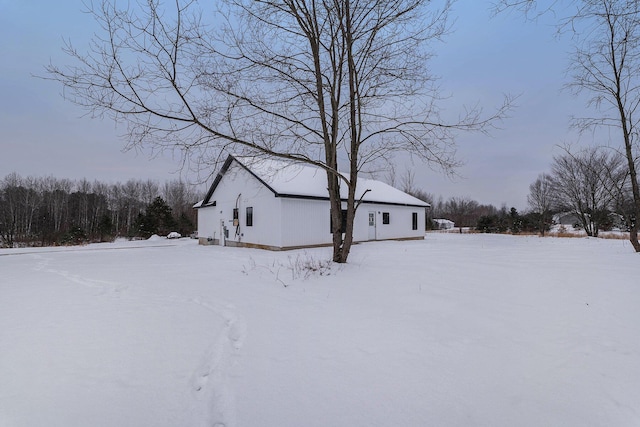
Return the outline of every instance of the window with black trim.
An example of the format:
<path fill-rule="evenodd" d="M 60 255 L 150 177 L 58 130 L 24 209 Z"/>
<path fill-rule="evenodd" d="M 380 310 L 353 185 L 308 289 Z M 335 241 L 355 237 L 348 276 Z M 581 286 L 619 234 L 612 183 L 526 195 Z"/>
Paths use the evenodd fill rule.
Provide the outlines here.
<path fill-rule="evenodd" d="M 390 216 L 389 212 L 383 212 L 382 215 L 382 223 L 385 224 L 389 224 L 390 222 Z"/>
<path fill-rule="evenodd" d="M 251 207 L 246 207 L 246 222 L 245 220 L 246 226 L 252 226 L 253 224 L 253 208 Z"/>
<path fill-rule="evenodd" d="M 418 214 L 417 212 L 413 212 L 412 215 L 412 230 L 418 230 Z"/>

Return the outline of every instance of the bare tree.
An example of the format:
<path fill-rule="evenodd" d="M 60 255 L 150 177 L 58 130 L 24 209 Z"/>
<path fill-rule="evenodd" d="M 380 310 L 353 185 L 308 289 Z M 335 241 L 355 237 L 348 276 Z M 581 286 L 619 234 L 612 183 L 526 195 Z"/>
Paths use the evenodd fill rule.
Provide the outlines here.
<path fill-rule="evenodd" d="M 446 34 L 450 0 L 443 0 L 441 9 L 429 0 L 368 1 L 352 0 L 227 0 L 215 13 L 199 10 L 195 1 L 175 0 L 171 8 L 153 0 L 119 10 L 114 2 L 104 0 L 97 6 L 91 5 L 89 11 L 102 26 L 102 35 L 94 37 L 89 53 L 80 53 L 69 43 L 65 49 L 77 63 L 69 67 L 48 66 L 49 77 L 63 83 L 66 97 L 97 115 L 105 115 L 128 124 L 128 146 L 144 145 L 157 149 L 181 149 L 184 161 L 196 166 L 211 168 L 224 152 L 272 156 L 311 164 L 326 170 L 333 228 L 333 261 L 346 262 L 352 242 L 353 219 L 363 191 L 356 193 L 358 173 L 400 150 L 449 172 L 456 167 L 454 137 L 456 130 L 486 132 L 504 115 L 510 100 L 487 116 L 477 108 L 468 110 L 458 122 L 448 124 L 440 119 L 436 87 L 427 67 L 430 54 L 426 48 Z M 346 232 L 343 236 L 340 186 L 347 187 Z M 215 29 L 206 20 L 213 17 L 223 24 Z"/>
<path fill-rule="evenodd" d="M 160 187 L 157 181 L 148 179 L 139 183 L 140 198 L 142 202 L 145 206 L 151 204 L 156 198 L 160 193 Z"/>
<path fill-rule="evenodd" d="M 444 214 L 444 209 L 445 203 L 444 199 L 442 195 L 438 195 L 437 199 L 434 198 L 430 212 L 433 219 L 442 218 L 443 218 Z"/>
<path fill-rule="evenodd" d="M 533 212 L 539 216 L 538 229 L 541 235 L 544 236 L 547 227 L 549 223 L 549 217 L 552 206 L 554 191 L 552 177 L 545 173 L 539 175 L 537 179 L 530 185 L 529 189 L 528 202 Z"/>
<path fill-rule="evenodd" d="M 128 180 L 121 188 L 122 196 L 124 199 L 124 215 L 123 215 L 125 230 L 128 235 L 135 235 L 134 223 L 138 216 L 143 212 L 145 204 L 142 200 L 141 195 L 141 190 L 142 184 L 140 181 L 132 180 Z"/>
<path fill-rule="evenodd" d="M 123 211 L 126 203 L 121 185 L 114 184 L 109 187 L 107 195 L 108 207 L 111 214 L 110 217 L 111 222 L 117 236 L 120 232 L 124 218 Z"/>
<path fill-rule="evenodd" d="M 611 161 L 604 164 L 602 173 L 606 190 L 610 193 L 612 201 L 612 211 L 617 215 L 621 216 L 623 221 L 623 227 L 627 230 L 631 229 L 635 220 L 635 206 L 629 170 L 627 166 L 626 157 L 618 151 L 613 151 L 611 155 Z"/>
<path fill-rule="evenodd" d="M 638 109 L 640 105 L 640 0 L 557 0 L 542 6 L 535 0 L 499 0 L 497 9 L 513 7 L 520 8 L 526 12 L 552 10 L 560 14 L 559 29 L 570 32 L 575 42 L 575 51 L 569 67 L 573 78 L 570 87 L 577 93 L 586 93 L 590 95 L 589 104 L 598 112 L 597 116 L 575 119 L 574 125 L 584 130 L 602 126 L 611 128 L 617 131 L 625 154 L 633 199 L 633 218 L 630 229 L 630 241 L 635 251 L 640 253 L 640 243 L 638 239 L 640 212 L 640 187 L 637 173 L 638 139 L 638 129 L 640 125 L 640 113 Z M 564 9 L 560 6 L 573 6 Z"/>
<path fill-rule="evenodd" d="M 134 226 L 139 214 L 144 212 L 150 189 L 157 191 L 154 198 L 159 196 L 160 186 L 153 181 L 140 181 L 130 180 L 124 185 L 118 183 L 109 185 L 95 181 L 91 183 L 85 179 L 77 181 L 56 178 L 52 176 L 41 178 L 28 177 L 24 178 L 14 172 L 0 180 L 0 245 L 11 247 L 18 245 L 42 245 L 76 243 L 100 240 L 113 237 L 113 233 L 134 236 L 138 233 Z M 189 209 L 198 197 L 194 188 L 190 187 L 179 181 L 174 181 L 164 185 L 165 192 L 171 195 L 174 205 L 178 207 L 174 218 L 186 233 L 193 232 L 193 209 Z"/>
<path fill-rule="evenodd" d="M 17 174 L 13 173 L 4 178 L 0 185 L 0 239 L 2 240 L 3 246 L 12 247 L 14 246 L 17 235 L 19 235 L 19 227 L 22 208 L 21 198 L 21 179 Z"/>
<path fill-rule="evenodd" d="M 57 233 L 65 231 L 63 226 L 66 222 L 69 213 L 68 206 L 68 201 L 71 190 L 73 187 L 73 182 L 68 179 L 58 179 L 52 176 L 48 176 L 43 179 L 41 184 L 44 192 L 44 203 L 47 210 L 46 221 L 51 224 L 51 229 Z"/>
<path fill-rule="evenodd" d="M 451 197 L 444 205 L 442 214 L 447 218 L 452 220 L 458 227 L 461 234 L 464 227 L 470 227 L 475 225 L 480 215 L 477 210 L 480 206 L 478 202 L 467 197 Z"/>
<path fill-rule="evenodd" d="M 406 169 L 400 178 L 400 184 L 399 189 L 406 193 L 411 195 L 416 198 L 432 205 L 434 201 L 434 195 L 425 191 L 417 186 L 415 183 L 415 172 L 411 169 Z"/>
<path fill-rule="evenodd" d="M 178 232 L 182 233 L 186 232 L 186 227 L 192 231 L 197 220 L 193 207 L 194 201 L 199 199 L 196 189 L 181 180 L 174 180 L 165 183 L 162 193 L 165 200 L 171 209 L 178 223 Z"/>
<path fill-rule="evenodd" d="M 608 216 L 612 208 L 616 192 L 612 190 L 621 184 L 610 180 L 621 175 L 612 172 L 620 169 L 623 159 L 600 147 L 591 147 L 575 154 L 567 149 L 565 154 L 555 157 L 552 166 L 552 176 L 554 203 L 555 209 L 568 211 L 577 215 L 584 229 L 589 236 L 597 237 L 602 224 L 608 221 Z"/>

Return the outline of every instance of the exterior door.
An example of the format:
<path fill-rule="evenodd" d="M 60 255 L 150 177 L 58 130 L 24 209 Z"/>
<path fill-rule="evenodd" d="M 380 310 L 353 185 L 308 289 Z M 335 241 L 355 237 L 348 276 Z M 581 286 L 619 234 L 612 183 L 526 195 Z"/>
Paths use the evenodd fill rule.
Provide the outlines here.
<path fill-rule="evenodd" d="M 368 240 L 376 240 L 376 215 L 375 211 L 372 211 L 368 212 Z"/>

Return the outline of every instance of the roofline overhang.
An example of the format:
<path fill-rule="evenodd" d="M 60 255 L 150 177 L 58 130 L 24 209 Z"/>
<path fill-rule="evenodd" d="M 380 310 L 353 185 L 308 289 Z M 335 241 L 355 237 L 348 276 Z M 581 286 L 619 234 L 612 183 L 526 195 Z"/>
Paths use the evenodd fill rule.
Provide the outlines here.
<path fill-rule="evenodd" d="M 268 184 L 241 162 L 237 160 L 231 153 L 227 158 L 202 202 L 202 204 L 194 209 L 200 209 L 215 206 L 215 201 L 211 202 L 209 201 L 223 176 L 227 171 L 234 160 L 244 169 L 254 177 L 262 184 L 273 193 L 275 197 L 286 198 L 290 198 L 310 200 L 316 200 L 329 201 L 330 197 L 306 195 L 288 194 L 278 193 Z M 432 206 L 425 202 L 425 205 L 369 200 L 362 200 L 361 203 L 366 204 L 377 204 L 395 206 L 402 206 L 422 208 L 429 208 Z M 347 202 L 347 199 L 341 197 L 341 202 Z"/>
<path fill-rule="evenodd" d="M 328 201 L 331 199 L 329 197 L 305 195 L 289 194 L 275 193 L 275 197 L 300 199 L 315 200 Z M 426 203 L 425 205 L 412 204 L 406 203 L 390 202 L 370 200 L 362 200 L 361 203 L 364 204 L 379 204 L 383 205 L 406 206 L 424 208 L 430 207 L 430 204 Z M 341 202 L 346 202 L 349 201 L 345 198 L 341 198 Z"/>

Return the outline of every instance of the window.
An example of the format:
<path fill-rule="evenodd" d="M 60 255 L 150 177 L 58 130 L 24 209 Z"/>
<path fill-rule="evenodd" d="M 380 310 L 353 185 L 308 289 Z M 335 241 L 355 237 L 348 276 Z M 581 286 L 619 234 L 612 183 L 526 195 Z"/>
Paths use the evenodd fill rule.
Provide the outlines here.
<path fill-rule="evenodd" d="M 382 223 L 385 224 L 389 224 L 390 222 L 390 216 L 389 212 L 383 212 L 382 215 Z"/>
<path fill-rule="evenodd" d="M 418 230 L 418 214 L 417 212 L 413 212 L 412 215 L 412 230 Z"/>
<path fill-rule="evenodd" d="M 247 207 L 246 210 L 246 226 L 252 226 L 253 224 L 253 208 L 251 207 Z"/>
<path fill-rule="evenodd" d="M 341 213 L 341 233 L 345 233 L 346 231 L 346 222 L 347 210 L 342 210 Z M 333 231 L 333 221 L 331 213 L 331 209 L 330 212 L 330 233 L 334 232 Z"/>

